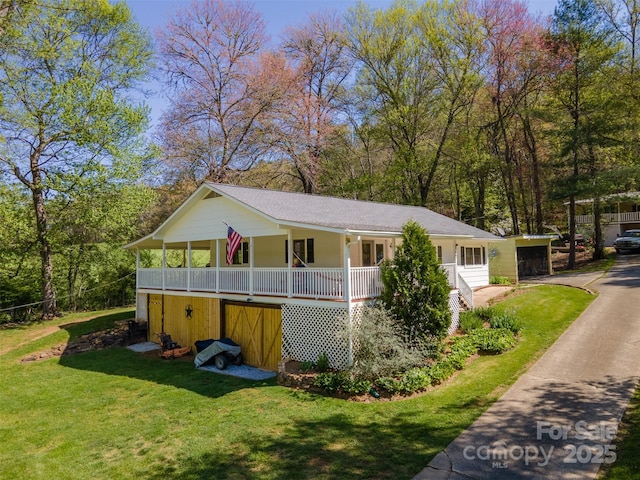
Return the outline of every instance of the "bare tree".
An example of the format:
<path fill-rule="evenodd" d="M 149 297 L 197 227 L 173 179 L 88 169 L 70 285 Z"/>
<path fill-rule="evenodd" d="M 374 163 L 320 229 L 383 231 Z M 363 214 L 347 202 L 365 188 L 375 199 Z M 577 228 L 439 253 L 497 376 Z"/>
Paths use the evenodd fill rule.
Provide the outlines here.
<path fill-rule="evenodd" d="M 335 13 L 326 12 L 311 15 L 305 24 L 287 29 L 282 49 L 289 63 L 287 70 L 283 70 L 279 78 L 286 94 L 272 116 L 266 128 L 267 137 L 271 145 L 284 155 L 293 167 L 294 175 L 301 182 L 304 193 L 313 193 L 316 189 L 326 151 L 336 133 L 336 120 L 340 103 L 344 90 L 344 83 L 351 70 L 352 62 L 346 51 L 341 20 Z"/>
<path fill-rule="evenodd" d="M 170 89 L 169 108 L 163 114 L 159 133 L 169 170 L 198 182 L 202 180 L 224 181 L 232 170 L 250 168 L 262 151 L 255 140 L 261 116 L 270 108 L 278 94 L 277 88 L 272 88 L 272 73 L 280 67 L 276 56 L 262 54 L 268 39 L 261 15 L 248 3 L 240 1 L 228 2 L 221 0 L 196 0 L 188 8 L 180 9 L 164 30 L 157 33 L 160 55 L 166 82 Z"/>

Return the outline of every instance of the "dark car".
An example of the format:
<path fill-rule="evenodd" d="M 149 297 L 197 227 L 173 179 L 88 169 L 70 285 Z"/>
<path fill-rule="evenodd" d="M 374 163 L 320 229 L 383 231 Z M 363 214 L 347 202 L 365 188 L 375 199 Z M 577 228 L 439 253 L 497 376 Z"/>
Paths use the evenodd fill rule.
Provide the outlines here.
<path fill-rule="evenodd" d="M 581 234 L 575 234 L 575 242 L 577 246 L 585 246 L 585 240 L 583 235 Z M 563 241 L 567 244 L 571 243 L 570 242 L 570 235 L 568 234 L 564 234 L 563 237 Z"/>

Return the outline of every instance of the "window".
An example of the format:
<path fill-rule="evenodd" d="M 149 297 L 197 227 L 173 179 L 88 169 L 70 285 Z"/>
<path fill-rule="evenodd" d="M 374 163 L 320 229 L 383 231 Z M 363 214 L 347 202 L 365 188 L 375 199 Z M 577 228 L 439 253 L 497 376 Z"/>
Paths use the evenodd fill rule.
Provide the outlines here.
<path fill-rule="evenodd" d="M 443 263 L 443 255 L 442 246 L 438 246 L 436 247 L 437 251 L 437 255 L 438 263 L 441 264 Z"/>
<path fill-rule="evenodd" d="M 376 265 L 379 265 L 384 259 L 384 244 L 378 244 L 378 242 L 375 246 L 376 256 Z"/>
<path fill-rule="evenodd" d="M 249 264 L 249 242 L 242 242 L 240 246 L 234 255 L 233 260 L 233 265 Z"/>
<path fill-rule="evenodd" d="M 484 247 L 461 247 L 461 251 L 460 264 L 467 266 L 480 266 L 485 264 L 485 259 L 486 259 Z"/>
<path fill-rule="evenodd" d="M 362 266 L 373 266 L 373 253 L 374 243 L 371 241 L 362 241 Z"/>
<path fill-rule="evenodd" d="M 297 257 L 301 261 L 306 264 L 315 262 L 314 241 L 313 237 L 307 239 L 301 239 L 293 240 L 293 254 L 294 262 Z M 288 240 L 285 240 L 285 263 L 288 263 Z"/>

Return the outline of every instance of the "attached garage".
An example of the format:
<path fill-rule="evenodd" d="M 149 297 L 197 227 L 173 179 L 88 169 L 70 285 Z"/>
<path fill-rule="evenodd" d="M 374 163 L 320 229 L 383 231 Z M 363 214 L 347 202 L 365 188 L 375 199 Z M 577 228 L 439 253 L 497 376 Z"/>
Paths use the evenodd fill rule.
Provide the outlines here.
<path fill-rule="evenodd" d="M 241 346 L 245 364 L 273 371 L 277 370 L 282 354 L 282 314 L 280 305 L 274 305 L 232 302 L 224 302 L 223 329 L 223 336 L 230 338 Z"/>

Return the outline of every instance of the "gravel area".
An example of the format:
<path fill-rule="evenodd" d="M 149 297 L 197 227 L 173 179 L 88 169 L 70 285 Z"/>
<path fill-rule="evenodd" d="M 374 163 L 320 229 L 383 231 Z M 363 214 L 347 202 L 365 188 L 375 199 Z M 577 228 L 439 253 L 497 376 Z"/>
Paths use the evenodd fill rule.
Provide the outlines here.
<path fill-rule="evenodd" d="M 127 346 L 127 348 L 135 352 L 139 353 L 143 353 L 160 349 L 159 345 L 153 342 L 143 342 L 145 343 L 140 343 Z"/>
<path fill-rule="evenodd" d="M 234 365 L 230 365 L 224 370 L 220 370 L 211 365 L 203 366 L 198 369 L 215 373 L 237 377 L 250 380 L 265 380 L 276 376 L 276 372 L 268 371 L 245 365 L 236 366 Z"/>

